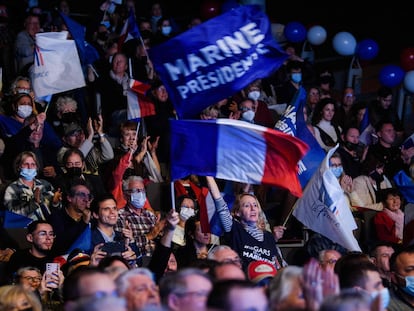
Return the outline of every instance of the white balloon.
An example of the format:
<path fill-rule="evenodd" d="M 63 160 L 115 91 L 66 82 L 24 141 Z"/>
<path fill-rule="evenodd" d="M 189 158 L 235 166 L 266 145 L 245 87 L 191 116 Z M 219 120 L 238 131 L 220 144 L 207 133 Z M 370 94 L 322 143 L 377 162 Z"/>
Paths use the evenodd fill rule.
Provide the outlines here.
<path fill-rule="evenodd" d="M 348 32 L 339 32 L 334 36 L 333 41 L 333 47 L 337 53 L 343 56 L 345 56 L 354 55 L 357 43 L 356 40 L 352 34 Z"/>
<path fill-rule="evenodd" d="M 327 38 L 327 34 L 326 29 L 321 26 L 317 25 L 310 28 L 307 33 L 307 38 L 308 42 L 314 45 L 319 45 L 325 42 L 326 38 Z"/>
<path fill-rule="evenodd" d="M 414 70 L 413 70 L 406 72 L 404 79 L 404 86 L 409 92 L 414 93 Z"/>

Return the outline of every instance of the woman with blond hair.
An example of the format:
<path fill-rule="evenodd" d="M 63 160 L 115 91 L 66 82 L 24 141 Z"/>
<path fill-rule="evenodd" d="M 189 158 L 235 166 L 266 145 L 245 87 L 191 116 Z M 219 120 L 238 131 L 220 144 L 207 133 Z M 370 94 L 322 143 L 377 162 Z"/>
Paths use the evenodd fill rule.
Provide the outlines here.
<path fill-rule="evenodd" d="M 40 301 L 32 291 L 25 289 L 19 285 L 5 285 L 0 288 L 0 310 L 5 310 L 22 311 L 26 310 L 37 311 L 42 311 L 42 306 Z"/>

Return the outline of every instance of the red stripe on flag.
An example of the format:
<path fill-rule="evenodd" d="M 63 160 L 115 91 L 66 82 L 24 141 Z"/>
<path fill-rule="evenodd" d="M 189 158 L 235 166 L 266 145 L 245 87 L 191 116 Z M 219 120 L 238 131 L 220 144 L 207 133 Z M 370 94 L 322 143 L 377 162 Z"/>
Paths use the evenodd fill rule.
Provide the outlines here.
<path fill-rule="evenodd" d="M 308 150 L 308 146 L 304 142 L 297 138 L 269 128 L 264 134 L 264 137 L 266 141 L 267 148 L 262 182 L 266 184 L 270 184 L 287 189 L 296 197 L 301 197 L 302 191 L 298 176 L 298 162 L 305 155 Z"/>

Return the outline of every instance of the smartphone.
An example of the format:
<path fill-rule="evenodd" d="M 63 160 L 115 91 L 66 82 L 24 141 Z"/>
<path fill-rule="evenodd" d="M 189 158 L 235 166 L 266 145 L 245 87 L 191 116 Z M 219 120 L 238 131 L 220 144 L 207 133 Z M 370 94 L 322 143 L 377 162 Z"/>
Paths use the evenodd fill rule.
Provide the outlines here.
<path fill-rule="evenodd" d="M 59 263 L 46 263 L 46 281 L 47 287 L 56 287 L 57 285 L 55 281 L 54 280 L 54 276 L 52 275 L 59 275 Z"/>

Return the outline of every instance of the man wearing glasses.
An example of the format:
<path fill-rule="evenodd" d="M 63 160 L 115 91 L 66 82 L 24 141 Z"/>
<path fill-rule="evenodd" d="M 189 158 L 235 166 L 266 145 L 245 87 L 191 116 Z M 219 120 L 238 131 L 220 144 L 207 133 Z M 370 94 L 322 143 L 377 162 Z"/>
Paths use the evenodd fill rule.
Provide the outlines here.
<path fill-rule="evenodd" d="M 91 217 L 90 205 L 93 199 L 90 188 L 86 182 L 81 179 L 75 179 L 70 188 L 67 194 L 65 203 L 62 209 L 54 211 L 48 219 L 55 229 L 56 240 L 52 250 L 54 255 L 57 256 L 67 254 L 69 249 L 73 244 L 89 225 Z"/>
<path fill-rule="evenodd" d="M 45 272 L 46 267 L 46 263 L 54 261 L 50 251 L 55 241 L 55 233 L 52 226 L 49 222 L 42 220 L 37 220 L 30 223 L 27 228 L 26 240 L 30 243 L 30 247 L 26 249 L 22 249 L 18 250 L 11 256 L 6 270 L 11 278 L 20 268 L 29 266 L 31 267 L 38 268 L 42 274 Z"/>
<path fill-rule="evenodd" d="M 151 256 L 155 248 L 155 240 L 162 230 L 164 228 L 165 220 L 163 222 L 159 221 L 156 215 L 148 208 L 146 203 L 147 199 L 144 184 L 144 180 L 139 176 L 129 176 L 123 183 L 123 189 L 124 197 L 127 202 L 126 206 L 122 209 L 119 210 L 119 216 L 115 230 L 122 232 L 123 229 L 128 228 L 132 231 L 133 237 L 141 253 L 145 256 Z"/>

